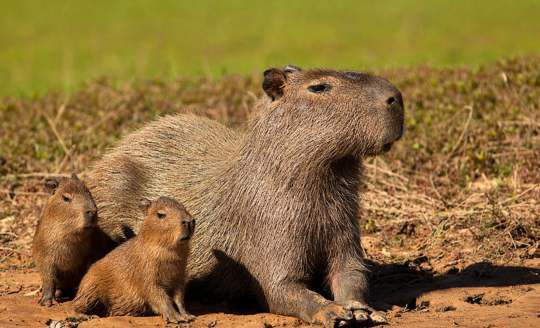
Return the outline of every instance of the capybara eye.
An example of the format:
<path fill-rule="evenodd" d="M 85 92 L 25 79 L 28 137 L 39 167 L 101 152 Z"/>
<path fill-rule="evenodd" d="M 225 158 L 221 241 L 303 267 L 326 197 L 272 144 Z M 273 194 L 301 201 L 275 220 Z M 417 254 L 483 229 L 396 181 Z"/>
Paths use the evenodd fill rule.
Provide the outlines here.
<path fill-rule="evenodd" d="M 166 213 L 162 212 L 157 212 L 157 217 L 160 219 L 164 219 L 166 217 Z"/>
<path fill-rule="evenodd" d="M 62 197 L 63 201 L 67 203 L 71 202 L 72 198 L 71 196 L 67 194 L 63 194 Z"/>
<path fill-rule="evenodd" d="M 320 84 L 318 84 L 309 86 L 308 89 L 310 92 L 317 93 L 325 92 L 330 90 L 331 88 L 332 87 L 328 84 L 324 83 Z"/>

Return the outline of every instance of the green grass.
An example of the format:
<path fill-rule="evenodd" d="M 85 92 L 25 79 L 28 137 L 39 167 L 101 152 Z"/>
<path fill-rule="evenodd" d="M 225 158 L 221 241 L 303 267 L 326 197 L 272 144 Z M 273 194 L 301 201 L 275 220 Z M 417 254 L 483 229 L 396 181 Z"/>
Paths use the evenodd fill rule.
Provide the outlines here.
<path fill-rule="evenodd" d="M 481 64 L 502 57 L 540 52 L 540 18 L 540 0 L 511 1 L 476 0 L 442 1 L 309 1 L 241 1 L 119 0 L 111 1 L 53 0 L 45 2 L 24 0 L 0 1 L 0 96 L 30 95 L 55 90 L 72 91 L 82 82 L 104 75 L 124 80 L 152 78 L 171 79 L 181 75 L 205 75 L 220 76 L 226 73 L 248 73 L 257 72 L 268 66 L 289 63 L 307 66 L 327 66 L 363 69 L 429 63 L 434 65 Z"/>

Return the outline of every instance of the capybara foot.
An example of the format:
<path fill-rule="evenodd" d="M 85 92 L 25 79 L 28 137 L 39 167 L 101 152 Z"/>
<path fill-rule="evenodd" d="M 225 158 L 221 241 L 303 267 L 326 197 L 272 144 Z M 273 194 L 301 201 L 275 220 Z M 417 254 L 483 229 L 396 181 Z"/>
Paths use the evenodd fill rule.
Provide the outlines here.
<path fill-rule="evenodd" d="M 385 315 L 382 312 L 374 310 L 374 309 L 363 303 L 358 301 L 350 301 L 343 303 L 344 307 L 352 312 L 354 317 L 354 321 L 359 324 L 371 323 L 378 324 L 384 324 L 388 322 Z"/>
<path fill-rule="evenodd" d="M 39 299 L 38 304 L 42 306 L 46 306 L 49 307 L 53 305 L 54 301 L 54 297 L 50 295 L 44 295 Z"/>
<path fill-rule="evenodd" d="M 322 324 L 324 328 L 329 328 L 342 327 L 348 325 L 354 318 L 352 310 L 343 305 L 333 302 L 328 304 L 323 307 L 314 315 L 312 319 L 313 323 Z"/>
<path fill-rule="evenodd" d="M 195 316 L 187 313 L 185 314 L 181 314 L 178 313 L 174 314 L 169 314 L 163 315 L 164 320 L 168 323 L 188 323 L 192 321 L 196 318 Z"/>
<path fill-rule="evenodd" d="M 195 320 L 196 316 L 192 315 L 188 313 L 184 314 L 181 314 L 180 317 L 179 322 L 186 323 L 187 323 L 191 322 Z"/>

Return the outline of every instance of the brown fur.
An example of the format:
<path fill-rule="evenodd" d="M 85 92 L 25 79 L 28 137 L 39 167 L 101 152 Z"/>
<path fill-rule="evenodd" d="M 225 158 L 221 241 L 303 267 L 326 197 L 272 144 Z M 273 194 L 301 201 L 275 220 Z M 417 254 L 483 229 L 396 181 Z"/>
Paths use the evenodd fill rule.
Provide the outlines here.
<path fill-rule="evenodd" d="M 144 206 L 146 217 L 138 235 L 118 247 L 101 260 L 94 264 L 84 277 L 74 302 L 74 306 L 77 311 L 89 314 L 114 315 L 139 315 L 149 312 L 161 314 L 167 322 L 187 322 L 195 318 L 185 310 L 184 303 L 185 270 L 189 251 L 189 241 L 194 229 L 194 221 L 182 205 L 173 199 L 165 197 L 161 197 L 155 201 Z"/>
<path fill-rule="evenodd" d="M 41 276 L 43 294 L 38 304 L 51 306 L 55 295 L 72 296 L 82 277 L 90 265 L 105 253 L 107 246 L 107 238 L 97 225 L 97 209 L 91 194 L 82 181 L 74 175 L 70 178 L 48 179 L 44 185 L 53 193 L 44 208 L 33 239 L 33 257 Z"/>
<path fill-rule="evenodd" d="M 367 289 L 358 222 L 358 193 L 361 176 L 361 161 L 364 156 L 375 155 L 387 150 L 403 133 L 403 103 L 400 92 L 386 80 L 363 73 L 317 70 L 303 71 L 295 67 L 266 70 L 263 88 L 267 95 L 258 105 L 259 109 L 245 134 L 233 131 L 214 121 L 190 115 L 181 115 L 165 117 L 124 138 L 123 142 L 98 162 L 90 175 L 95 183 L 91 184 L 100 212 L 100 225 L 113 238 L 120 241 L 139 230 L 142 217 L 136 209 L 136 199 L 140 197 L 154 197 L 160 193 L 183 200 L 198 221 L 198 228 L 194 236 L 188 270 L 190 281 L 188 288 L 199 292 L 228 298 L 254 296 L 263 307 L 275 313 L 293 315 L 312 322 L 362 321 L 368 319 L 377 320 L 371 309 L 365 307 L 364 295 Z M 325 289 L 329 291 L 328 298 L 321 296 Z"/>

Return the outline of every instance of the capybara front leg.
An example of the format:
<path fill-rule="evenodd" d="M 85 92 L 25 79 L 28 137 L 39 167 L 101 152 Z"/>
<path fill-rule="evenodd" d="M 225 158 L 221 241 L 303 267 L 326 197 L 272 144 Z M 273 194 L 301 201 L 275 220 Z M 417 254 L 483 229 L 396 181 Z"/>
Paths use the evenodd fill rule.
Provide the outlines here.
<path fill-rule="evenodd" d="M 184 294 L 181 288 L 179 288 L 175 291 L 174 298 L 174 303 L 176 304 L 178 311 L 183 318 L 184 323 L 185 322 L 189 322 L 195 320 L 195 316 L 187 312 L 184 305 Z"/>
<path fill-rule="evenodd" d="M 46 272 L 42 273 L 42 295 L 39 301 L 38 302 L 39 305 L 46 306 L 50 306 L 52 305 L 54 300 L 55 300 L 55 293 L 56 289 L 55 280 L 53 275 L 52 272 Z"/>
<path fill-rule="evenodd" d="M 307 322 L 321 324 L 325 327 L 332 328 L 346 324 L 353 320 L 353 313 L 343 305 L 328 300 L 317 293 L 308 289 L 304 285 L 297 283 L 286 283 L 273 288 L 271 294 L 274 294 L 268 300 L 271 311 L 280 314 L 289 315 L 298 317 Z"/>
<path fill-rule="evenodd" d="M 158 314 L 161 314 L 164 319 L 167 323 L 176 323 L 185 322 L 185 318 L 178 312 L 173 303 L 172 299 L 163 289 L 159 288 L 153 288 L 148 294 L 148 303 L 153 311 Z"/>
<path fill-rule="evenodd" d="M 334 301 L 345 306 L 345 307 L 353 312 L 354 320 L 358 323 L 366 323 L 370 321 L 374 323 L 386 323 L 387 320 L 383 313 L 376 311 L 369 306 L 365 300 L 365 294 L 367 291 L 367 280 L 365 274 L 365 270 L 362 264 L 359 264 L 358 267 L 333 273 L 331 277 L 331 289 L 334 297 Z"/>

